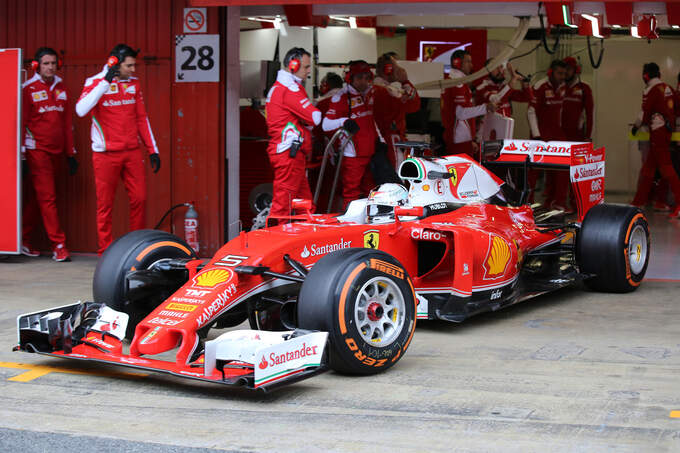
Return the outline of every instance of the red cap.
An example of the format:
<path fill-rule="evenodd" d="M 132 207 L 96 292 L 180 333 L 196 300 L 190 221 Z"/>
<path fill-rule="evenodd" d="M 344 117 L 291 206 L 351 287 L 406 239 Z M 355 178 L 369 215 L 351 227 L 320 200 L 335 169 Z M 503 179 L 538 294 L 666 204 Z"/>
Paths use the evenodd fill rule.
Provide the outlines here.
<path fill-rule="evenodd" d="M 364 73 L 370 73 L 372 74 L 370 65 L 364 61 L 355 61 L 350 64 L 349 69 L 349 75 L 350 81 L 353 76 Z"/>
<path fill-rule="evenodd" d="M 575 57 L 570 56 L 563 59 L 564 63 L 573 68 L 574 68 L 577 73 L 580 73 L 580 69 L 581 69 L 580 65 L 576 59 Z"/>

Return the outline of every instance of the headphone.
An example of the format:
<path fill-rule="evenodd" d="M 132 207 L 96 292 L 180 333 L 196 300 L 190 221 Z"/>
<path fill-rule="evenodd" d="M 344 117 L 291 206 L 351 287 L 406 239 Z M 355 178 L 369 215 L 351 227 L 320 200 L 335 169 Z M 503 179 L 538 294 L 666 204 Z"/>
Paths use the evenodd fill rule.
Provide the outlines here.
<path fill-rule="evenodd" d="M 372 81 L 373 79 L 373 74 L 368 63 L 362 60 L 356 60 L 349 62 L 347 73 L 346 71 L 345 76 L 345 81 L 347 84 L 351 84 L 352 77 L 359 74 L 364 73 L 369 73 L 369 80 Z M 356 69 L 353 72 L 353 66 Z"/>
<path fill-rule="evenodd" d="M 576 75 L 580 75 L 582 69 L 576 58 L 570 56 L 563 59 L 564 62 L 569 66 L 573 67 Z"/>
<path fill-rule="evenodd" d="M 289 61 L 288 65 L 288 69 L 293 73 L 296 73 L 300 68 L 301 64 L 300 60 L 297 58 L 293 58 Z"/>
<path fill-rule="evenodd" d="M 451 60 L 451 64 L 453 68 L 460 70 L 462 69 L 462 62 L 463 62 L 462 58 L 456 57 Z"/>
<path fill-rule="evenodd" d="M 123 44 L 119 44 L 114 47 L 110 53 L 106 63 L 108 67 L 112 67 L 116 65 L 121 64 L 128 56 L 136 58 L 140 51 L 140 49 L 133 50 L 130 46 Z"/>
<path fill-rule="evenodd" d="M 645 83 L 650 83 L 648 82 L 652 79 L 651 78 L 647 72 L 643 72 L 643 79 Z"/>
<path fill-rule="evenodd" d="M 48 55 L 55 55 L 57 58 L 57 69 L 61 69 L 62 65 L 63 65 L 63 61 L 59 55 L 54 49 L 47 47 L 40 47 L 36 52 L 34 57 L 31 61 L 31 66 L 32 70 L 38 72 L 40 65 L 40 61 L 43 56 Z"/>

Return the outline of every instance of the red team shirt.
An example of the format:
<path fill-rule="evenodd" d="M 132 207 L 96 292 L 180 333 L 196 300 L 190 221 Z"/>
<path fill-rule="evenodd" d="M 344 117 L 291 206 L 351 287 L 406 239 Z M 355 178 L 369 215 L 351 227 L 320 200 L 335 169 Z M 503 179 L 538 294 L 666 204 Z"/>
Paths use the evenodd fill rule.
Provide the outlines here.
<path fill-rule="evenodd" d="M 360 129 L 354 136 L 351 142 L 344 148 L 344 155 L 348 157 L 369 157 L 373 155 L 375 150 L 375 142 L 378 136 L 373 113 L 374 99 L 374 87 L 370 88 L 363 96 L 352 85 L 345 85 L 338 93 L 331 98 L 331 103 L 324 120 L 323 127 L 325 131 L 335 130 L 343 125 L 344 121 L 349 118 L 357 122 Z"/>
<path fill-rule="evenodd" d="M 92 148 L 95 152 L 130 150 L 139 148 L 139 136 L 150 153 L 158 153 L 157 145 L 152 132 L 145 107 L 139 80 L 135 77 L 110 83 L 103 79 L 108 69 L 106 66 L 100 73 L 87 79 L 76 108 L 77 113 L 81 116 L 85 116 L 88 112 L 92 112 L 92 121 L 91 132 Z"/>
<path fill-rule="evenodd" d="M 579 141 L 588 139 L 592 136 L 593 118 L 593 111 L 594 105 L 592 91 L 589 85 L 577 79 L 570 84 L 566 84 L 563 103 L 562 120 L 562 127 L 567 140 Z"/>
<path fill-rule="evenodd" d="M 72 157 L 75 153 L 72 130 L 72 116 L 68 95 L 60 77 L 55 76 L 52 84 L 48 84 L 36 73 L 34 76 L 22 85 L 22 120 L 24 132 L 24 145 L 26 149 L 39 149 L 54 154 L 59 154 L 65 149 L 67 154 Z"/>
<path fill-rule="evenodd" d="M 560 140 L 565 139 L 562 127 L 562 112 L 565 89 L 565 83 L 555 88 L 548 78 L 536 82 L 534 86 L 533 93 L 529 108 L 535 112 L 537 124 L 532 124 L 532 135 L 541 137 L 543 141 Z"/>
<path fill-rule="evenodd" d="M 497 106 L 495 112 L 508 118 L 512 117 L 513 111 L 511 101 L 518 102 L 529 102 L 531 98 L 531 93 L 529 89 L 520 90 L 511 88 L 506 82 L 496 83 L 487 77 L 477 88 L 475 94 L 475 99 L 477 104 L 486 104 L 493 101 Z"/>

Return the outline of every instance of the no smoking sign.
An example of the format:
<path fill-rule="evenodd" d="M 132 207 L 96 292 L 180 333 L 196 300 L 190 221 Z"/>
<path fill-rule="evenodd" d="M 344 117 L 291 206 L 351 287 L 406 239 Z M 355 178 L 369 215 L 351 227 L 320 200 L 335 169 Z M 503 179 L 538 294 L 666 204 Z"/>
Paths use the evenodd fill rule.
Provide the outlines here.
<path fill-rule="evenodd" d="M 206 8 L 184 8 L 183 30 L 185 34 L 188 33 L 207 33 L 207 17 Z"/>

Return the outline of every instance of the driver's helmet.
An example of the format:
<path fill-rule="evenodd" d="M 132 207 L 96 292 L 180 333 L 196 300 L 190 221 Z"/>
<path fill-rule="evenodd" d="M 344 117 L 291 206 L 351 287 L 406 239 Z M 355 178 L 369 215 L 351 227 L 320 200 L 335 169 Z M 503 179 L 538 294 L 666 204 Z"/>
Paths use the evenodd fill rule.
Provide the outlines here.
<path fill-rule="evenodd" d="M 367 220 L 368 223 L 385 223 L 395 219 L 394 210 L 395 206 L 402 206 L 406 204 L 408 197 L 408 191 L 404 186 L 394 183 L 385 183 L 370 192 L 367 202 L 366 208 Z"/>

